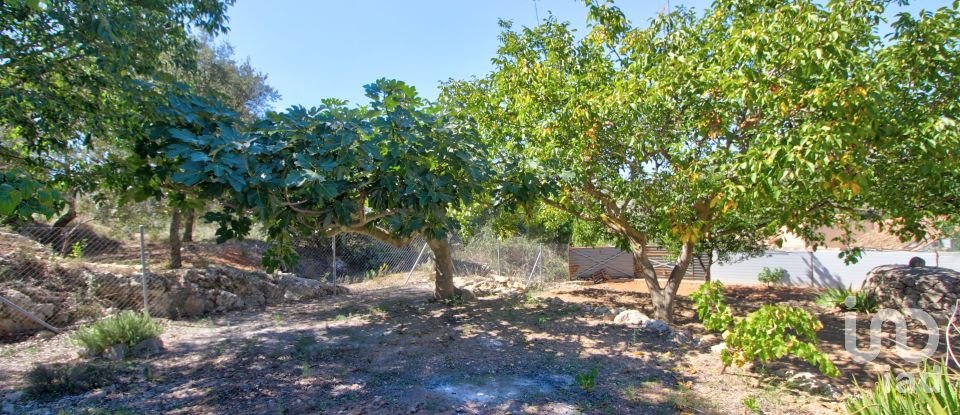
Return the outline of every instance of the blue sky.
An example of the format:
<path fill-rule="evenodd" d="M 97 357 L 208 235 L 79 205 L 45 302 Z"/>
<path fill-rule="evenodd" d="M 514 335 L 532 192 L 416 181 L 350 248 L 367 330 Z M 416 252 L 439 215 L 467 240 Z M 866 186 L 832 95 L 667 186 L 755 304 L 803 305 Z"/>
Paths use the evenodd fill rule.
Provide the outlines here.
<path fill-rule="evenodd" d="M 516 26 L 535 24 L 538 12 L 541 19 L 549 13 L 583 27 L 587 11 L 580 0 L 538 0 L 535 5 L 532 0 L 239 0 L 229 11 L 231 31 L 225 38 L 234 45 L 237 57 L 249 57 L 255 67 L 269 75 L 269 81 L 283 96 L 274 106 L 279 110 L 298 103 L 308 107 L 319 103 L 322 98 L 334 97 L 366 103 L 362 86 L 382 77 L 399 79 L 416 86 L 422 96 L 436 98 L 438 82 L 451 78 L 460 79 L 483 75 L 491 70 L 490 60 L 498 47 L 498 19 L 512 20 Z M 635 24 L 643 23 L 667 7 L 667 0 L 621 0 L 617 3 Z M 908 10 L 932 9 L 949 4 L 950 0 L 913 1 Z M 713 0 L 671 0 L 671 6 L 683 5 L 702 10 Z"/>

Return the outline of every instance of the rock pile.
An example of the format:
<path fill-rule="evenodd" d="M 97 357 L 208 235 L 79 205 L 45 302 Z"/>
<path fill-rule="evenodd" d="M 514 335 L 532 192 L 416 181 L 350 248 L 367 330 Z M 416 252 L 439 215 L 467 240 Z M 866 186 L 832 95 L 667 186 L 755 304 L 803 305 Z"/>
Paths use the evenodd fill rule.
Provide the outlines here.
<path fill-rule="evenodd" d="M 861 289 L 874 294 L 882 306 L 895 309 L 916 308 L 926 311 L 942 322 L 948 320 L 955 304 L 960 296 L 960 273 L 950 269 L 934 267 L 899 265 L 886 265 L 877 267 L 870 271 Z"/>

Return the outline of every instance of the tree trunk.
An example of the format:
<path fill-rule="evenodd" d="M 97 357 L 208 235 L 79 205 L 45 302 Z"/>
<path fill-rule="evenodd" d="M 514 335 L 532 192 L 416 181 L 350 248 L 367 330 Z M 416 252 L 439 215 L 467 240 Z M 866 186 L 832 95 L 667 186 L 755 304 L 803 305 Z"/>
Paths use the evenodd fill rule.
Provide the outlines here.
<path fill-rule="evenodd" d="M 184 229 L 183 233 L 182 242 L 193 242 L 194 224 L 195 224 L 196 210 L 192 209 L 187 209 L 184 213 Z"/>
<path fill-rule="evenodd" d="M 77 217 L 76 202 L 76 194 L 72 194 L 66 198 L 68 210 L 56 220 L 52 227 L 56 229 L 63 229 L 68 225 Z"/>
<path fill-rule="evenodd" d="M 687 243 L 681 248 L 681 253 L 664 286 L 661 286 L 656 274 L 655 268 L 647 255 L 647 245 L 643 242 L 631 243 L 634 266 L 634 278 L 642 278 L 646 281 L 654 308 L 654 317 L 669 323 L 673 323 L 673 304 L 680 284 L 693 258 L 693 243 Z"/>
<path fill-rule="evenodd" d="M 458 292 L 453 282 L 454 270 L 454 265 L 451 248 L 447 239 L 429 239 L 427 242 L 433 253 L 435 258 L 435 271 L 436 275 L 435 286 L 435 298 L 442 300 L 448 299 L 455 296 Z"/>
<path fill-rule="evenodd" d="M 703 254 L 695 256 L 697 260 L 700 265 L 704 270 L 704 279 L 707 283 L 711 282 L 712 278 L 711 271 L 713 262 L 713 251 L 708 251 L 706 254 L 706 263 L 704 260 L 704 256 Z"/>
<path fill-rule="evenodd" d="M 170 258 L 169 269 L 178 269 L 182 267 L 181 246 L 180 232 L 181 222 L 181 212 L 179 208 L 173 208 L 170 225 L 169 234 Z"/>

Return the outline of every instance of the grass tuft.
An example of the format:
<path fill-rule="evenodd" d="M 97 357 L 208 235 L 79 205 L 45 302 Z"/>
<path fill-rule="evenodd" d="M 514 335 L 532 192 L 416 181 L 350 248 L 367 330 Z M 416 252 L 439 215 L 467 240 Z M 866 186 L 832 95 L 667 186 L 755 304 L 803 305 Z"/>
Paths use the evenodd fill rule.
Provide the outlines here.
<path fill-rule="evenodd" d="M 159 336 L 162 332 L 162 327 L 147 314 L 131 311 L 125 311 L 116 315 L 105 318 L 90 325 L 79 329 L 72 337 L 73 342 L 94 354 L 100 354 L 105 350 L 116 345 L 125 345 L 131 348 L 144 340 Z"/>

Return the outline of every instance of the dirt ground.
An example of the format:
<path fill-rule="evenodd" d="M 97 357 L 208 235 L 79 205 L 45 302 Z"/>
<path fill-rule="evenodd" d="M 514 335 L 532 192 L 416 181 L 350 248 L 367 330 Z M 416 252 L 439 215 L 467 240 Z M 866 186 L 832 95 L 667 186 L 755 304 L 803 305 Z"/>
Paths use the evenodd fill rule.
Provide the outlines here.
<path fill-rule="evenodd" d="M 399 414 L 403 413 L 554 414 L 714 414 L 747 413 L 745 402 L 755 402 L 766 414 L 837 414 L 841 397 L 796 391 L 771 373 L 783 366 L 811 372 L 803 363 L 787 362 L 758 371 L 734 367 L 721 374 L 719 355 L 697 341 L 705 337 L 686 297 L 679 298 L 674 334 L 666 335 L 614 324 L 597 307 L 652 311 L 642 282 L 616 282 L 597 285 L 571 282 L 537 293 L 486 296 L 467 304 L 449 305 L 428 301 L 432 285 L 423 275 L 406 284 L 402 275 L 351 285 L 352 295 L 187 321 L 165 321 L 163 354 L 126 363 L 124 374 L 116 384 L 77 395 L 45 401 L 18 400 L 12 409 L 26 413 L 109 413 L 122 409 L 132 413 L 213 414 Z M 23 374 L 35 363 L 78 362 L 77 350 L 64 335 L 0 346 L 0 397 L 22 387 Z M 890 367 L 893 357 L 883 356 L 882 363 L 860 366 L 847 359 L 842 347 L 843 316 L 825 313 L 822 349 L 830 351 L 845 377 L 829 381 L 841 392 L 850 392 L 854 377 L 861 382 Z M 769 303 L 786 303 L 811 308 L 814 290 L 794 288 L 728 287 L 727 296 L 737 315 Z M 681 288 L 684 295 L 697 287 L 692 283 Z"/>

